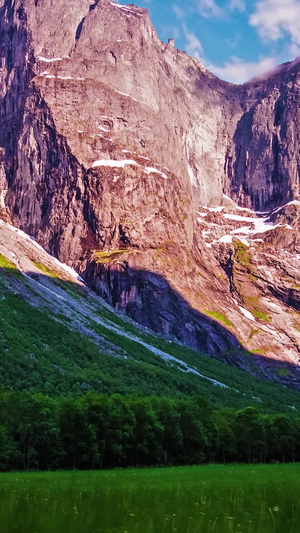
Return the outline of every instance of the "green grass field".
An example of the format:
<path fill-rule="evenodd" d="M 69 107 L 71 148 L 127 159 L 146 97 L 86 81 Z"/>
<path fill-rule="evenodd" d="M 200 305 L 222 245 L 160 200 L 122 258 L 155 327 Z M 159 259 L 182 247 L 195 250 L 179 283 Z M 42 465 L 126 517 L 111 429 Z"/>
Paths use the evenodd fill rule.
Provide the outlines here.
<path fill-rule="evenodd" d="M 223 466 L 219 465 L 164 469 L 104 471 L 100 472 L 12 473 L 0 475 L 0 532 L 8 533 L 169 533 L 298 533 L 300 529 L 300 497 L 299 490 L 300 464 L 255 466 L 251 465 Z"/>

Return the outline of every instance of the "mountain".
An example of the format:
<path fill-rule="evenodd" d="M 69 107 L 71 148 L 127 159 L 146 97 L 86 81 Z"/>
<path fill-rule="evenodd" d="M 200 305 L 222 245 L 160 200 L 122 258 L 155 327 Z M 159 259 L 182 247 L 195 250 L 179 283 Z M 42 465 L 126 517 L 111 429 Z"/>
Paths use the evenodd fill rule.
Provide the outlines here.
<path fill-rule="evenodd" d="M 300 350 L 299 273 L 299 65 L 298 61 L 286 64 L 260 78 L 241 86 L 225 83 L 209 73 L 201 63 L 175 48 L 173 40 L 166 44 L 159 40 L 146 10 L 105 0 L 73 0 L 71 4 L 46 0 L 2 0 L 0 7 L 1 84 L 0 109 L 0 217 L 30 235 L 48 252 L 77 271 L 87 284 L 116 309 L 123 310 L 139 324 L 195 350 L 260 375 L 299 389 L 298 363 Z"/>

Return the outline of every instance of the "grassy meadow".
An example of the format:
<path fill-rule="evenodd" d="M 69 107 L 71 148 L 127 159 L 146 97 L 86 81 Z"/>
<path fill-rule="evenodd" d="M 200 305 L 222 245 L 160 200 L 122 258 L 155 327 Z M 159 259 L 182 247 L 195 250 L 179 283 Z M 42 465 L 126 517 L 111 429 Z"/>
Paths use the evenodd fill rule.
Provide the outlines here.
<path fill-rule="evenodd" d="M 174 533 L 298 533 L 300 529 L 300 499 L 299 488 L 300 464 L 283 465 L 242 465 L 226 466 L 216 465 L 158 469 L 73 472 L 19 473 L 0 474 L 0 531 L 6 533 Z"/>

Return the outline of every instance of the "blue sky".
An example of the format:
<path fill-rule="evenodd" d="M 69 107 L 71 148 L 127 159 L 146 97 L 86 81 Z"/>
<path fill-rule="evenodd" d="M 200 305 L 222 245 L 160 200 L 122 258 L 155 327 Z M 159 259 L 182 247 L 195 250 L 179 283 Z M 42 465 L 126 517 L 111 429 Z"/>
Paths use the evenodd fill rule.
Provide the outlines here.
<path fill-rule="evenodd" d="M 120 3 L 134 2 L 135 4 L 149 9 L 151 18 L 161 40 L 167 41 L 169 37 L 175 37 L 175 46 L 189 53 L 192 57 L 196 57 L 210 70 L 221 78 L 234 83 L 241 83 L 273 67 L 277 64 L 293 59 L 300 54 L 300 0 L 187 0 L 183 1 L 174 0 L 121 0 Z"/>

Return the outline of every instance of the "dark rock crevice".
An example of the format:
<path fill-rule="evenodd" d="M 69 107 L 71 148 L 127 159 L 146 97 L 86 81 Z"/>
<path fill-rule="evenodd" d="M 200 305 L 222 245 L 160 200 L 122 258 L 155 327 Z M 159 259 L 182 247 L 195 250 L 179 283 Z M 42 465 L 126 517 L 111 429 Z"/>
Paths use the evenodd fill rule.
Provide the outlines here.
<path fill-rule="evenodd" d="M 85 21 L 88 14 L 84 16 L 78 25 L 76 30 L 75 37 L 75 41 L 78 41 L 80 37 L 82 31 L 83 25 Z M 99 0 L 97 0 L 89 6 L 89 12 L 93 11 L 95 9 L 99 2 Z"/>

